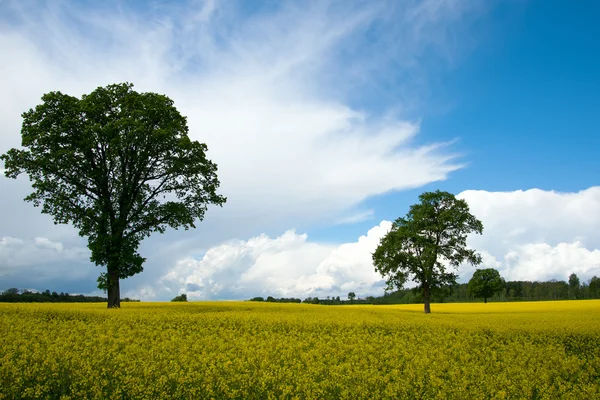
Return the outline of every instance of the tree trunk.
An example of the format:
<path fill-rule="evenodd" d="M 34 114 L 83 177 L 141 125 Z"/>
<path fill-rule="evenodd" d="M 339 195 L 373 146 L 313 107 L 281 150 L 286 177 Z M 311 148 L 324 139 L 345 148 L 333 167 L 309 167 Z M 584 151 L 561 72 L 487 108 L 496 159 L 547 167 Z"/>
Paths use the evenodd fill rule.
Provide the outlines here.
<path fill-rule="evenodd" d="M 120 308 L 120 285 L 118 276 L 117 272 L 113 269 L 108 269 L 108 286 L 107 290 L 108 294 L 108 308 Z"/>
<path fill-rule="evenodd" d="M 487 297 L 484 297 L 484 303 L 487 303 Z"/>
<path fill-rule="evenodd" d="M 423 290 L 424 298 L 424 312 L 427 314 L 431 313 L 430 304 L 430 292 L 429 288 L 425 285 L 424 286 L 424 292 Z"/>

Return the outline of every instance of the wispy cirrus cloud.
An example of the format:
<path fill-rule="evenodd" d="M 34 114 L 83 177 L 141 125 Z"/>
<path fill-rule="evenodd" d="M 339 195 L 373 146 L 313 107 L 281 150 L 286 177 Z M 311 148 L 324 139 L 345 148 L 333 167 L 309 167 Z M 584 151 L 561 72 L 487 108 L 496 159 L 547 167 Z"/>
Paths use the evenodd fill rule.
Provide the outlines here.
<path fill-rule="evenodd" d="M 369 220 L 373 219 L 375 212 L 371 209 L 372 210 L 359 211 L 342 217 L 335 221 L 336 225 L 352 224 Z"/>

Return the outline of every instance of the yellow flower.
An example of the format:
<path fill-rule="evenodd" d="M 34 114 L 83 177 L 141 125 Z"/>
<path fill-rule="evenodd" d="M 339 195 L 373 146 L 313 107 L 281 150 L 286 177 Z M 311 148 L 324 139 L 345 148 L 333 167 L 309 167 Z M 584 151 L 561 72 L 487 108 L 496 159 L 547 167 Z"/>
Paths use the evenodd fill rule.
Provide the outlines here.
<path fill-rule="evenodd" d="M 432 315 L 421 314 L 421 305 L 383 306 L 360 305 L 339 307 L 301 304 L 266 304 L 241 302 L 157 303 L 126 303 L 119 311 L 107 310 L 100 304 L 0 304 L 0 400 L 18 398 L 47 399 L 102 399 L 119 398 L 142 399 L 173 398 L 193 399 L 226 398 L 262 399 L 275 398 L 297 399 L 456 398 L 600 398 L 597 376 L 600 365 L 600 301 L 464 304 L 436 304 Z"/>

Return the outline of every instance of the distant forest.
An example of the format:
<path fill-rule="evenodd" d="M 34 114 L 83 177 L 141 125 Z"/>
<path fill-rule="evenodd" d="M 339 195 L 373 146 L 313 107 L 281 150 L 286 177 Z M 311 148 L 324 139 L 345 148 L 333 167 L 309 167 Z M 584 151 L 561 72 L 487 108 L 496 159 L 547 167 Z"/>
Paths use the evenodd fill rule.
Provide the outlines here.
<path fill-rule="evenodd" d="M 538 301 L 580 299 L 600 299 L 600 278 L 594 277 L 587 283 L 578 284 L 578 278 L 575 285 L 570 285 L 565 281 L 552 280 L 543 282 L 533 281 L 506 281 L 503 289 L 488 299 L 488 301 L 498 302 L 521 301 Z M 271 296 L 265 298 L 259 296 L 249 300 L 254 301 L 279 302 L 285 303 L 290 302 L 332 305 L 349 304 L 412 304 L 423 303 L 422 295 L 413 289 L 403 289 L 387 293 L 382 296 L 369 296 L 352 300 L 345 298 L 327 296 L 323 298 L 315 297 L 309 297 L 302 300 L 298 298 L 286 298 L 278 299 Z M 469 294 L 468 284 L 465 283 L 446 288 L 433 294 L 433 302 L 439 303 L 450 302 L 477 302 L 484 301 L 480 298 L 476 298 Z"/>
<path fill-rule="evenodd" d="M 498 302 L 513 301 L 532 301 L 582 299 L 600 299 L 600 278 L 594 277 L 587 282 L 579 284 L 579 280 L 573 273 L 570 278 L 571 285 L 565 281 L 552 280 L 543 282 L 533 281 L 507 281 L 502 290 L 490 297 L 488 301 Z M 331 296 L 323 297 L 309 297 L 304 299 L 296 298 L 254 297 L 248 301 L 288 303 L 303 303 L 333 305 L 348 304 L 415 304 L 423 302 L 422 294 L 413 289 L 403 289 L 387 293 L 382 296 L 374 296 L 358 297 L 353 294 L 352 299 Z M 60 293 L 47 291 L 41 292 L 34 292 L 12 288 L 0 293 L 0 302 L 107 302 L 108 298 L 97 296 L 71 295 L 67 293 Z M 483 300 L 471 295 L 468 290 L 468 284 L 464 283 L 445 288 L 433 294 L 433 301 L 437 303 L 452 302 L 478 302 Z M 139 300 L 123 298 L 121 302 L 139 302 Z"/>
<path fill-rule="evenodd" d="M 71 295 L 68 293 L 63 293 L 51 292 L 47 290 L 43 292 L 34 292 L 26 290 L 20 290 L 16 288 L 13 288 L 6 290 L 0 294 L 0 302 L 45 302 L 55 302 L 59 303 L 72 302 L 106 302 L 108 301 L 107 297 L 78 295 Z M 140 301 L 127 298 L 123 298 L 120 302 L 138 302 Z"/>

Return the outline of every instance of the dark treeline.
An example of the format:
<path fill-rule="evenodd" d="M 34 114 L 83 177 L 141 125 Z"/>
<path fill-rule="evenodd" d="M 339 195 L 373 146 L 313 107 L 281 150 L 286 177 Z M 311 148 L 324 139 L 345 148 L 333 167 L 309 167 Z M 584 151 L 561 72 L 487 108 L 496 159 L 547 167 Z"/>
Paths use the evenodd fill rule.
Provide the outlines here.
<path fill-rule="evenodd" d="M 265 299 L 264 297 L 255 297 L 249 300 L 250 301 L 263 302 L 268 302 L 287 303 L 301 303 L 301 299 L 297 298 L 275 298 L 271 296 L 269 296 Z"/>
<path fill-rule="evenodd" d="M 575 285 L 562 281 L 554 280 L 542 282 L 534 281 L 507 281 L 502 290 L 492 296 L 488 301 L 536 301 L 559 300 L 592 299 L 600 299 L 600 278 L 594 277 L 589 282 Z M 449 288 L 445 292 L 434 293 L 433 298 L 434 302 L 478 302 L 482 299 L 473 297 L 468 290 L 468 285 L 464 283 Z M 399 304 L 422 303 L 422 296 L 411 289 L 402 289 L 373 299 L 372 304 Z"/>
<path fill-rule="evenodd" d="M 576 275 L 572 273 L 568 283 L 564 281 L 553 280 L 541 282 L 537 281 L 508 281 L 504 283 L 504 288 L 487 300 L 489 301 L 536 301 L 557 300 L 600 299 L 600 278 L 596 277 L 591 278 L 588 282 L 580 283 Z M 316 297 L 309 297 L 303 300 L 295 298 L 287 299 L 278 299 L 270 296 L 266 299 L 262 297 L 255 297 L 249 301 L 264 301 L 268 302 L 321 304 L 328 305 L 357 304 L 412 304 L 423 303 L 423 295 L 414 289 L 401 289 L 378 297 L 372 296 L 350 300 L 341 299 L 339 296 L 322 298 Z M 434 292 L 432 300 L 437 303 L 452 302 L 479 302 L 483 300 L 471 295 L 468 290 L 468 283 L 445 287 L 443 291 Z"/>
<path fill-rule="evenodd" d="M 71 295 L 68 293 L 63 293 L 51 292 L 47 290 L 43 292 L 33 292 L 26 290 L 20 290 L 16 288 L 13 288 L 6 290 L 0 294 L 0 302 L 25 302 L 29 303 L 34 302 L 62 302 L 60 303 L 69 302 L 106 302 L 108 301 L 107 297 L 78 295 Z M 127 298 L 123 298 L 120 302 L 138 302 L 140 301 Z"/>
<path fill-rule="evenodd" d="M 313 297 L 309 297 L 303 300 L 299 298 L 275 298 L 269 295 L 266 299 L 263 297 L 255 297 L 249 300 L 250 301 L 264 302 L 287 303 L 297 303 L 320 304 L 332 305 L 351 304 L 372 304 L 374 297 L 370 296 L 365 299 L 341 300 L 340 296 L 334 297 L 328 296 L 325 298 Z"/>

